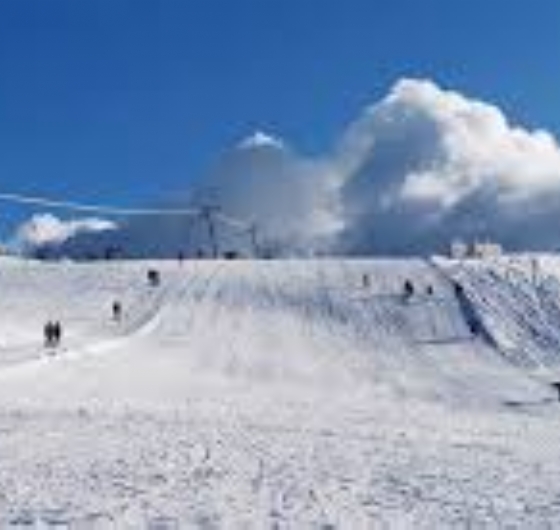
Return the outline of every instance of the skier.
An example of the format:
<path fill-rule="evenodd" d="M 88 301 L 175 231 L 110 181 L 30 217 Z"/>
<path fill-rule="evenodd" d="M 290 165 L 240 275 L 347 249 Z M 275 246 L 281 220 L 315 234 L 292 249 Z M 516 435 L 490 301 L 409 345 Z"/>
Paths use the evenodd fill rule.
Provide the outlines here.
<path fill-rule="evenodd" d="M 414 287 L 411 281 L 407 279 L 404 283 L 403 290 L 403 297 L 405 302 L 410 300 L 414 293 Z"/>
<path fill-rule="evenodd" d="M 112 312 L 113 320 L 117 322 L 121 321 L 122 315 L 122 306 L 120 302 L 118 301 L 114 301 L 112 305 Z"/>
<path fill-rule="evenodd" d="M 363 274 L 362 279 L 362 285 L 365 289 L 369 288 L 371 284 L 370 282 L 370 278 L 368 274 Z"/>
<path fill-rule="evenodd" d="M 154 269 L 150 269 L 147 274 L 148 284 L 149 282 L 150 286 L 155 287 L 159 285 L 160 281 L 160 276 L 158 271 Z"/>
<path fill-rule="evenodd" d="M 426 289 L 426 294 L 429 296 L 433 295 L 434 291 L 432 286 L 430 285 L 428 285 Z"/>
<path fill-rule="evenodd" d="M 54 346 L 58 346 L 60 343 L 62 339 L 62 332 L 63 334 L 61 323 L 57 321 L 52 325 L 52 341 Z"/>
<path fill-rule="evenodd" d="M 472 336 L 476 336 L 480 334 L 481 330 L 480 323 L 472 317 L 467 320 L 467 324 L 470 332 Z"/>
<path fill-rule="evenodd" d="M 53 323 L 49 320 L 44 326 L 43 330 L 44 336 L 44 341 L 45 347 L 49 347 L 53 345 Z"/>
<path fill-rule="evenodd" d="M 459 299 L 463 298 L 465 296 L 463 287 L 460 283 L 456 282 L 454 282 L 453 285 L 455 296 Z"/>
<path fill-rule="evenodd" d="M 62 330 L 61 326 L 59 322 L 48 321 L 44 327 L 44 333 L 45 347 L 50 348 L 56 348 L 60 343 L 62 336 Z"/>
<path fill-rule="evenodd" d="M 464 286 L 457 282 L 453 282 L 454 293 L 464 315 L 465 315 L 466 323 L 470 332 L 471 336 L 475 337 L 484 332 L 484 329 L 481 322 L 471 306 L 465 293 Z"/>

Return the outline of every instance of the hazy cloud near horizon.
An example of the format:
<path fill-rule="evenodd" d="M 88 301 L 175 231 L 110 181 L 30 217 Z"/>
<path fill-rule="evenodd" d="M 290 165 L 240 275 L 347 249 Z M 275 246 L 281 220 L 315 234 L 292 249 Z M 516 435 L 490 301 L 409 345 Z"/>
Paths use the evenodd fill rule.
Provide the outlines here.
<path fill-rule="evenodd" d="M 396 83 L 385 98 L 369 107 L 343 133 L 337 145 L 322 157 L 305 157 L 281 141 L 259 132 L 226 152 L 196 190 L 191 190 L 191 200 L 218 203 L 227 214 L 258 224 L 266 238 L 281 245 L 350 254 L 431 252 L 442 249 L 453 237 L 497 239 L 511 249 L 549 249 L 560 246 L 560 234 L 554 224 L 560 215 L 560 148 L 555 138 L 545 131 L 531 131 L 512 124 L 496 106 L 441 88 L 430 80 L 405 79 Z M 146 222 L 130 220 L 114 237 L 141 247 L 152 248 L 155 240 L 160 254 L 166 253 L 166 240 L 173 256 L 184 227 L 179 223 L 172 223 L 177 234 L 171 235 L 169 222 Z M 85 231 L 90 244 L 96 241 L 87 224 L 74 226 L 78 239 Z M 21 239 L 28 237 L 20 228 Z M 107 233 L 100 240 L 107 244 Z"/>
<path fill-rule="evenodd" d="M 223 155 L 195 192 L 194 202 L 218 204 L 227 214 L 249 222 L 254 222 L 259 226 L 261 237 L 282 247 L 291 246 L 293 250 L 300 250 L 309 245 L 316 249 L 325 248 L 333 234 L 340 229 L 337 205 L 338 192 L 330 161 L 302 156 L 284 142 L 261 132 L 257 132 Z"/>

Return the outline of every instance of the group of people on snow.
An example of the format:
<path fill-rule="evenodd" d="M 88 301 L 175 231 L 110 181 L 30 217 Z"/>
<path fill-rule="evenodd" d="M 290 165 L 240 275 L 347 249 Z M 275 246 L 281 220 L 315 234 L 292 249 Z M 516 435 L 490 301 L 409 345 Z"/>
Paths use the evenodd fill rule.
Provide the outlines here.
<path fill-rule="evenodd" d="M 62 341 L 63 335 L 63 328 L 61 322 L 49 320 L 44 326 L 43 331 L 45 348 L 55 348 L 59 346 Z M 123 308 L 122 303 L 118 300 L 114 300 L 111 305 L 111 310 L 112 320 L 116 322 L 121 322 L 123 315 Z M 161 278 L 158 270 L 154 269 L 149 269 L 146 274 L 147 282 L 150 287 L 156 287 L 160 285 Z"/>
<path fill-rule="evenodd" d="M 56 347 L 61 343 L 63 331 L 60 321 L 50 321 L 45 324 L 44 331 L 45 347 Z M 405 279 L 403 283 L 402 296 L 403 302 L 408 303 L 415 294 L 415 287 L 413 283 L 410 279 Z M 159 286 L 161 280 L 159 271 L 155 269 L 149 269 L 146 274 L 147 283 L 151 287 L 155 287 Z M 120 300 L 114 300 L 111 307 L 112 317 L 113 321 L 118 322 L 122 321 L 123 312 L 123 308 Z M 362 287 L 368 289 L 371 287 L 371 280 L 369 274 L 362 274 Z M 460 300 L 462 297 L 462 287 L 456 283 L 455 286 L 455 294 Z M 434 292 L 432 285 L 427 285 L 425 292 L 428 296 L 432 296 Z M 471 332 L 475 333 L 478 331 L 477 326 L 470 324 Z M 183 255 L 179 255 L 179 262 L 183 260 Z"/>
<path fill-rule="evenodd" d="M 44 327 L 44 331 L 45 347 L 55 347 L 59 345 L 62 339 L 63 331 L 62 326 L 59 321 L 48 321 Z"/>
<path fill-rule="evenodd" d="M 408 279 L 406 279 L 403 284 L 403 298 L 406 303 L 414 296 L 415 292 L 415 287 L 412 281 Z M 425 294 L 431 297 L 434 293 L 434 289 L 432 285 L 427 285 L 425 289 Z"/>
<path fill-rule="evenodd" d="M 415 292 L 415 287 L 413 283 L 410 279 L 405 279 L 403 283 L 402 295 L 403 301 L 407 302 L 414 296 Z M 372 286 L 370 274 L 364 273 L 362 276 L 362 286 L 364 289 L 368 289 Z M 435 293 L 432 285 L 428 285 L 425 290 L 425 295 L 431 296 Z"/>
<path fill-rule="evenodd" d="M 464 288 L 459 282 L 452 281 L 453 291 L 455 298 L 458 302 L 464 317 L 471 336 L 477 336 L 484 332 L 484 327 L 480 320 L 476 315 L 465 293 Z M 403 280 L 401 296 L 402 303 L 409 304 L 415 296 L 417 291 L 415 284 L 408 278 Z M 365 273 L 362 276 L 362 287 L 369 290 L 372 284 L 369 274 Z M 434 296 L 434 287 L 429 283 L 423 292 L 429 297 Z"/>

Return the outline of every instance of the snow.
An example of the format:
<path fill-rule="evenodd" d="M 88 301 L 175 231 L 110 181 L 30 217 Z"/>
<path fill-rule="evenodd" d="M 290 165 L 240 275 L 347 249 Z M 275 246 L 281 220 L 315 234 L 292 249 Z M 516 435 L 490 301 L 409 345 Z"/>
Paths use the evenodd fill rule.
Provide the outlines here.
<path fill-rule="evenodd" d="M 560 432 L 557 427 L 557 394 L 551 387 L 557 364 L 555 355 L 556 278 L 560 278 L 560 259 L 540 257 L 540 282 L 531 282 L 532 264 L 522 257 L 480 262 L 427 261 L 422 259 L 241 261 L 45 263 L 3 258 L 0 262 L 0 520 L 6 528 L 491 528 L 552 528 L 560 525 Z M 61 320 L 65 330 L 62 346 L 54 352 L 43 348 L 41 327 L 48 319 Z M 145 278 L 149 267 L 161 271 L 162 285 L 151 288 Z M 119 299 L 125 311 L 121 323 L 111 319 L 111 303 Z M 401 296 L 404 279 L 413 280 L 416 292 L 409 301 Z M 479 319 L 487 334 L 473 335 L 468 325 L 471 318 Z M 458 299 L 452 282 L 464 285 L 465 301 Z"/>

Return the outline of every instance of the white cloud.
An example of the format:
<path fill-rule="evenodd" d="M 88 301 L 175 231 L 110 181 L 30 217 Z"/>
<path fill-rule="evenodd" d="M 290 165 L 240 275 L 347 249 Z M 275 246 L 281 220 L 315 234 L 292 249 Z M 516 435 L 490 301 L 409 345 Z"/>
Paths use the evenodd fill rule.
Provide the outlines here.
<path fill-rule="evenodd" d="M 263 237 L 275 244 L 300 248 L 306 245 L 315 248 L 323 246 L 325 237 L 330 236 L 338 225 L 338 217 L 333 210 L 336 196 L 331 179 L 327 178 L 331 165 L 322 160 L 304 157 L 298 154 L 283 141 L 263 133 L 256 133 L 225 154 L 193 194 L 195 202 L 217 204 L 231 216 L 257 223 Z"/>
<path fill-rule="evenodd" d="M 240 142 L 238 147 L 241 149 L 248 149 L 261 148 L 266 147 L 278 149 L 286 149 L 284 142 L 280 139 L 259 130 L 257 130 L 251 135 L 244 139 Z"/>
<path fill-rule="evenodd" d="M 59 245 L 78 235 L 88 233 L 97 233 L 115 229 L 116 225 L 113 222 L 97 218 L 88 218 L 67 220 L 63 220 L 49 213 L 35 214 L 27 221 L 20 225 L 16 231 L 14 244 L 23 248 L 35 248 L 47 245 Z"/>
<path fill-rule="evenodd" d="M 385 98 L 370 107 L 345 131 L 333 152 L 320 157 L 305 157 L 290 148 L 285 142 L 260 131 L 242 141 L 224 154 L 199 186 L 188 194 L 189 199 L 175 201 L 175 207 L 189 202 L 218 204 L 227 215 L 258 224 L 267 241 L 289 248 L 328 249 L 332 252 L 354 254 L 431 252 L 443 248 L 455 236 L 493 238 L 513 249 L 547 249 L 560 247 L 560 148 L 553 135 L 543 130 L 532 131 L 510 123 L 498 107 L 440 87 L 431 81 L 406 79 L 396 83 Z M 19 237 L 28 242 L 79 240 L 80 253 L 91 246 L 115 244 L 131 255 L 175 255 L 177 251 L 204 245 L 207 229 L 185 218 L 130 219 L 117 230 L 99 235 L 92 220 L 64 222 L 52 217 L 43 217 L 21 228 Z M 241 244 L 221 226 L 220 235 L 226 249 Z"/>
<path fill-rule="evenodd" d="M 223 154 L 201 184 L 173 201 L 169 208 L 180 209 L 184 207 L 195 208 L 210 205 L 219 205 L 219 213 L 239 221 L 239 227 L 222 221 L 223 217 L 217 216 L 216 229 L 220 252 L 234 250 L 245 254 L 252 251 L 252 241 L 248 230 L 251 224 L 257 224 L 259 244 L 288 254 L 301 253 L 310 248 L 321 249 L 327 245 L 326 238 L 336 231 L 339 217 L 333 214 L 334 189 L 329 189 L 329 180 L 324 177 L 330 166 L 322 161 L 300 156 L 279 139 L 258 131 Z M 18 230 L 19 238 L 36 244 L 60 242 L 64 252 L 74 256 L 101 255 L 107 247 L 117 248 L 126 255 L 135 257 L 158 256 L 176 256 L 179 252 L 194 253 L 201 250 L 207 255 L 211 251 L 207 222 L 202 218 L 183 216 L 151 216 L 127 218 L 115 231 L 99 233 L 77 223 L 64 223 L 52 218 L 33 219 Z"/>
<path fill-rule="evenodd" d="M 350 252 L 431 250 L 456 235 L 497 237 L 516 247 L 553 245 L 560 241 L 553 225 L 546 229 L 546 224 L 560 213 L 560 149 L 553 136 L 544 131 L 530 131 L 511 124 L 497 107 L 464 96 L 456 92 L 443 90 L 431 81 L 403 80 L 396 84 L 385 99 L 370 108 L 345 134 L 335 161 L 343 182 L 342 195 L 345 229 L 340 239 L 341 247 Z M 539 233 L 530 233 L 538 227 Z"/>

